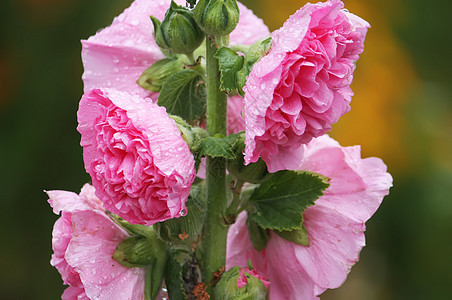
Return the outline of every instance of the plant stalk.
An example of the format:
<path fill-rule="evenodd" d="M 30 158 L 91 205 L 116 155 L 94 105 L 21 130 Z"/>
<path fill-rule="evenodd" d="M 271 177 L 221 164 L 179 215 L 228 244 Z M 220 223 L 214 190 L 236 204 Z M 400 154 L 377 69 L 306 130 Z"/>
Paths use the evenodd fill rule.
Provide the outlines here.
<path fill-rule="evenodd" d="M 212 280 L 214 277 L 214 272 L 216 272 L 225 265 L 226 255 L 226 243 L 228 227 L 225 223 L 224 218 L 227 203 L 226 194 L 226 162 L 224 158 L 217 158 L 207 157 L 206 173 L 207 189 L 206 193 L 207 197 L 207 213 L 202 236 L 202 246 L 203 256 L 201 265 L 203 280 L 209 286 L 207 291 L 213 300 Z M 207 77 L 206 81 L 207 89 L 207 131 L 210 136 L 217 134 L 222 134 L 226 135 L 227 117 L 227 98 L 226 94 L 220 91 L 220 81 L 218 61 L 214 56 L 217 49 L 214 38 L 207 36 L 206 53 Z"/>

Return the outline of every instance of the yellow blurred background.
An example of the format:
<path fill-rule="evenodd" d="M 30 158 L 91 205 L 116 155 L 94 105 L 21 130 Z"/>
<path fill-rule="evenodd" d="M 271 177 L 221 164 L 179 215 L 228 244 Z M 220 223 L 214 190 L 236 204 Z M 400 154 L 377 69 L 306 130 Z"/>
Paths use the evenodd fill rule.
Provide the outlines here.
<path fill-rule="evenodd" d="M 429 2 L 418 0 L 345 0 L 347 10 L 367 20 L 372 26 L 367 35 L 364 52 L 357 64 L 352 87 L 355 94 L 352 101 L 352 110 L 333 126 L 332 134 L 343 146 L 361 144 L 363 156 L 378 156 L 384 160 L 394 177 L 394 186 L 377 213 L 367 224 L 367 247 L 361 252 L 361 261 L 353 268 L 347 281 L 341 288 L 326 292 L 320 299 L 367 299 L 450 299 L 449 285 L 452 281 L 452 61 L 452 22 L 449 15 L 452 5 L 444 0 Z M 49 265 L 52 227 L 56 219 L 46 201 L 44 189 L 60 189 L 78 191 L 89 178 L 84 171 L 76 126 L 76 110 L 82 91 L 80 49 L 80 40 L 109 25 L 113 17 L 131 4 L 132 0 L 2 0 L 0 7 L 0 169 L 1 206 L 0 214 L 0 299 L 58 299 L 63 288 L 58 272 Z M 273 30 L 279 28 L 287 17 L 303 5 L 304 1 L 243 0 Z"/>

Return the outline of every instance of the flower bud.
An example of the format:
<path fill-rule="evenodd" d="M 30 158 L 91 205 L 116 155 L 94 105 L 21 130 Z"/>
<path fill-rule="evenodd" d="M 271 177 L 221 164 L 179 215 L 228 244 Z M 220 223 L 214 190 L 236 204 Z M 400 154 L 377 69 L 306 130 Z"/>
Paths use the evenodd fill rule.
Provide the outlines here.
<path fill-rule="evenodd" d="M 153 230 L 152 233 L 145 237 L 141 235 L 132 236 L 122 241 L 118 246 L 112 257 L 122 265 L 129 268 L 142 267 L 152 264 L 156 261 L 166 261 L 166 248 L 164 242 L 158 238 L 156 233 Z"/>
<path fill-rule="evenodd" d="M 268 290 L 267 289 L 270 283 L 267 281 L 254 270 L 247 268 L 248 267 L 243 268 L 235 266 L 223 274 L 215 289 L 215 299 L 232 300 L 240 299 L 247 300 L 259 300 L 266 299 Z"/>
<path fill-rule="evenodd" d="M 146 89 L 155 92 L 159 92 L 170 76 L 182 70 L 184 65 L 179 59 L 165 58 L 156 62 L 143 72 L 139 79 L 137 80 L 137 84 Z"/>
<path fill-rule="evenodd" d="M 205 33 L 212 35 L 219 35 L 217 36 L 227 35 L 233 31 L 237 25 L 239 20 L 239 9 L 236 0 L 200 0 L 193 11 L 195 20 Z"/>
<path fill-rule="evenodd" d="M 201 31 L 193 17 L 192 12 L 188 9 L 178 5 L 173 0 L 161 24 L 157 18 L 151 16 L 151 19 L 154 25 L 154 32 L 157 45 L 161 48 L 167 50 L 171 53 L 178 54 L 190 54 L 200 46 L 204 39 L 204 33 Z"/>

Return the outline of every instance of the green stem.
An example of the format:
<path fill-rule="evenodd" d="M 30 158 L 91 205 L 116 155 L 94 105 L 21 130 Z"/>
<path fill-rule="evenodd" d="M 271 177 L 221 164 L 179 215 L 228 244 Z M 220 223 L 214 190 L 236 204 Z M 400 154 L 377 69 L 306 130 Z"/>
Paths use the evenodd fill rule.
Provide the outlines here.
<path fill-rule="evenodd" d="M 226 242 L 228 227 L 224 222 L 224 218 L 226 207 L 226 162 L 224 158 L 217 158 L 207 157 L 206 173 L 207 189 L 207 213 L 202 236 L 202 245 L 203 257 L 201 266 L 202 270 L 203 282 L 209 284 L 214 277 L 214 272 L 216 272 L 225 265 L 226 255 Z M 214 39 L 207 36 L 206 53 L 207 77 L 206 81 L 207 89 L 207 131 L 209 135 L 222 134 L 226 134 L 227 95 L 219 90 L 220 82 L 218 61 L 214 56 L 217 49 Z M 207 291 L 213 300 L 212 284 L 210 284 Z"/>
<path fill-rule="evenodd" d="M 152 295 L 151 297 L 152 291 L 151 283 L 152 277 L 152 269 L 153 265 L 151 264 L 145 268 L 145 283 L 144 296 L 144 300 L 152 300 Z"/>
<path fill-rule="evenodd" d="M 227 209 L 226 216 L 231 216 L 229 215 L 237 216 L 237 211 L 242 201 L 241 196 L 240 198 L 242 188 L 245 182 L 237 179 L 237 180 L 234 187 L 232 191 L 233 197 L 233 198 L 231 203 Z"/>
<path fill-rule="evenodd" d="M 188 59 L 190 64 L 193 65 L 195 64 L 195 61 L 194 54 L 192 53 L 188 54 L 186 54 L 186 56 Z"/>

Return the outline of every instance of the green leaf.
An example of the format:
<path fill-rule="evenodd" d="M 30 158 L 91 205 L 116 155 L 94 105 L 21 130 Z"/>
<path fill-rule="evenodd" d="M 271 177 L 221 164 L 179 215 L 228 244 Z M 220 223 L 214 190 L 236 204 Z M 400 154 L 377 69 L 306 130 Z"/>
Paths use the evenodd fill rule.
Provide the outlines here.
<path fill-rule="evenodd" d="M 239 55 L 232 50 L 226 47 L 223 47 L 218 50 L 214 56 L 216 58 L 219 60 L 219 68 L 221 73 L 220 80 L 220 89 L 225 92 L 230 93 L 235 91 L 238 89 L 237 80 L 237 72 L 243 67 L 244 57 Z"/>
<path fill-rule="evenodd" d="M 286 171 L 278 171 L 269 179 L 256 188 L 250 198 L 247 210 L 251 212 L 251 216 L 255 222 L 264 229 L 268 228 L 273 230 L 288 231 L 302 228 L 303 220 L 302 214 L 308 206 L 314 205 L 314 201 L 323 195 L 323 191 L 329 186 L 328 178 L 316 173 L 304 171 Z"/>
<path fill-rule="evenodd" d="M 201 141 L 201 145 L 200 149 L 202 154 L 215 158 L 220 157 L 228 159 L 232 159 L 236 158 L 235 151 L 236 146 L 237 142 L 241 140 L 241 136 L 238 134 L 232 134 L 225 137 L 220 137 L 222 135 L 203 138 Z"/>
<path fill-rule="evenodd" d="M 254 248 L 258 251 L 259 251 L 263 250 L 266 246 L 270 237 L 267 229 L 264 229 L 257 224 L 252 218 L 248 217 L 246 223 L 249 232 L 250 238 L 250 240 Z"/>
<path fill-rule="evenodd" d="M 309 241 L 306 229 L 303 225 L 301 229 L 295 229 L 291 231 L 281 231 L 275 230 L 273 231 L 281 237 L 287 240 L 303 246 L 309 246 Z"/>
<path fill-rule="evenodd" d="M 206 89 L 204 81 L 201 75 L 192 69 L 185 69 L 172 75 L 163 86 L 159 94 L 158 105 L 166 107 L 168 113 L 179 116 L 188 121 L 188 123 L 192 124 L 197 120 L 199 121 L 204 119 L 205 111 L 205 103 Z"/>

